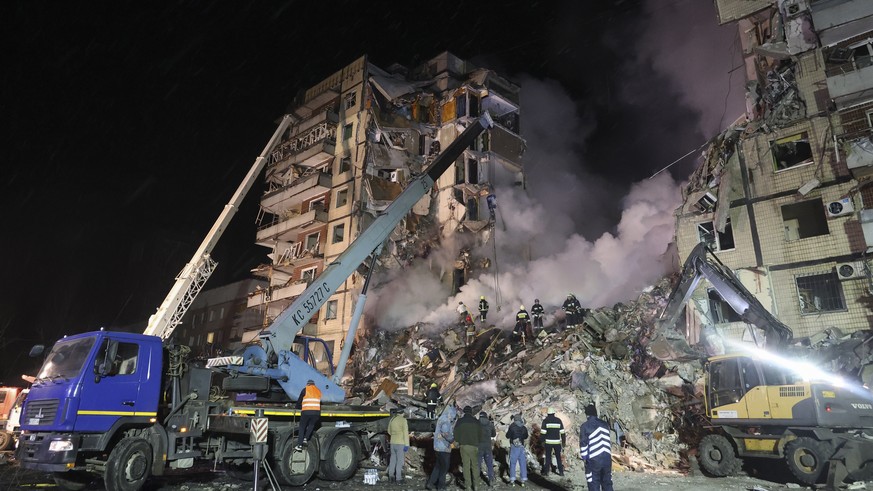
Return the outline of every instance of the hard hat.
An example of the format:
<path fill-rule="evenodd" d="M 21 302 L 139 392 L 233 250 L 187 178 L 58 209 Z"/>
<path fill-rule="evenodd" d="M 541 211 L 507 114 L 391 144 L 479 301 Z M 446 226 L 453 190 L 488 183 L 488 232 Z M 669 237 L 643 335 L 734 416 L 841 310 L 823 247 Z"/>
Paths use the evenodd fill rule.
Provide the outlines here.
<path fill-rule="evenodd" d="M 572 297 L 573 295 L 574 294 L 570 293 L 569 292 L 568 297 Z"/>
<path fill-rule="evenodd" d="M 480 299 L 484 300 L 485 299 L 484 295 L 479 297 L 481 298 Z"/>
<path fill-rule="evenodd" d="M 520 310 L 524 310 L 525 308 L 522 304 L 520 307 Z"/>
<path fill-rule="evenodd" d="M 555 409 L 551 407 L 549 407 L 547 411 L 547 414 L 555 414 Z"/>
<path fill-rule="evenodd" d="M 439 386 L 435 383 L 432 383 L 430 387 L 433 388 L 435 388 Z"/>

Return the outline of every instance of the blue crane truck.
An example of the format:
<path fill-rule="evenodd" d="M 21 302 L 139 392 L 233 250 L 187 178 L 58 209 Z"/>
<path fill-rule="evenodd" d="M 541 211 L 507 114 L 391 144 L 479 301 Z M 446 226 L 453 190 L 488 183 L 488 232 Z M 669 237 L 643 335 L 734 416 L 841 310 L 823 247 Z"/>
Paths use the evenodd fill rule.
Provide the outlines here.
<path fill-rule="evenodd" d="M 70 335 L 54 343 L 26 400 L 21 420 L 22 433 L 16 458 L 22 468 L 52 473 L 56 483 L 63 489 L 80 490 L 101 476 L 108 491 L 139 491 L 150 476 L 162 476 L 170 469 L 187 469 L 202 459 L 234 465 L 255 464 L 249 436 L 252 416 L 259 409 L 269 418 L 269 458 L 281 483 L 294 486 L 303 485 L 317 473 L 320 478 L 341 481 L 355 474 L 362 455 L 368 455 L 375 444 L 384 443 L 389 414 L 378 407 L 345 405 L 345 393 L 339 385 L 365 301 L 371 265 L 353 315 L 344 347 L 333 376 L 319 372 L 307 357 L 308 345 L 325 341 L 300 335 L 301 329 L 345 280 L 370 258 L 373 263 L 387 237 L 442 174 L 493 121 L 487 113 L 480 118 L 468 120 L 468 127 L 410 184 L 301 295 L 260 334 L 260 344 L 249 346 L 241 354 L 218 358 L 199 364 L 188 361 L 189 348 L 169 342 L 174 324 L 165 318 L 179 317 L 177 305 L 190 301 L 190 285 L 202 284 L 202 274 L 192 274 L 188 284 L 170 291 L 175 303 L 165 301 L 161 322 L 151 320 L 145 334 L 99 331 Z M 321 425 L 307 447 L 294 449 L 300 412 L 292 406 L 308 379 L 314 380 L 323 394 Z M 218 237 L 210 236 L 186 268 L 193 271 Z M 282 124 L 246 179 L 254 177 L 283 129 Z M 255 394 L 243 403 L 233 394 Z M 238 191 L 230 208 L 237 207 L 243 193 Z M 232 397 L 215 397 L 216 386 Z M 212 231 L 224 229 L 217 224 Z"/>

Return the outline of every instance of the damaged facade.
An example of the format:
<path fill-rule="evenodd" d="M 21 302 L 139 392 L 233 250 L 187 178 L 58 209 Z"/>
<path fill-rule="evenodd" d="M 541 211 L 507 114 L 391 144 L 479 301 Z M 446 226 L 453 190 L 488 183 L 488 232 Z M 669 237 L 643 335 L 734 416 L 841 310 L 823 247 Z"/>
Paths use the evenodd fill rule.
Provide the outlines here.
<path fill-rule="evenodd" d="M 488 110 L 496 125 L 484 133 L 438 180 L 432 192 L 420 201 L 391 236 L 378 261 L 380 267 L 403 268 L 415 258 L 426 256 L 443 238 L 456 234 L 472 235 L 468 242 L 487 241 L 493 219 L 494 187 L 524 183 L 520 160 L 525 144 L 519 134 L 519 88 L 490 70 L 479 68 L 446 52 L 411 70 L 396 64 L 385 70 L 370 64 L 364 56 L 297 96 L 290 113 L 295 120 L 272 153 L 266 169 L 266 189 L 261 199 L 256 243 L 269 249 L 270 263 L 259 266 L 253 273 L 269 281 L 269 287 L 252 295 L 247 305 L 265 312 L 266 326 L 284 309 L 398 196 L 411 178 L 419 173 L 462 132 L 462 124 Z M 301 333 L 323 338 L 337 359 L 363 281 L 362 270 L 337 290 Z M 462 252 L 452 271 L 443 272 L 443 281 L 454 290 L 464 284 L 474 268 L 487 267 L 487 262 L 470 258 Z M 244 335 L 243 342 L 255 339 L 257 329 Z"/>
<path fill-rule="evenodd" d="M 795 338 L 809 337 L 814 341 L 870 329 L 870 263 L 867 256 L 873 249 L 873 157 L 871 139 L 873 113 L 873 3 L 859 0 L 783 1 L 716 0 L 720 23 L 736 22 L 742 47 L 746 80 L 746 114 L 712 142 L 684 192 L 684 204 L 677 212 L 677 241 L 680 258 L 683 262 L 698 242 L 706 242 L 768 310 L 793 329 Z M 746 337 L 746 325 L 717 295 L 702 285 L 691 299 L 697 315 L 689 315 L 688 340 L 698 342 L 701 327 L 715 326 L 724 337 Z"/>

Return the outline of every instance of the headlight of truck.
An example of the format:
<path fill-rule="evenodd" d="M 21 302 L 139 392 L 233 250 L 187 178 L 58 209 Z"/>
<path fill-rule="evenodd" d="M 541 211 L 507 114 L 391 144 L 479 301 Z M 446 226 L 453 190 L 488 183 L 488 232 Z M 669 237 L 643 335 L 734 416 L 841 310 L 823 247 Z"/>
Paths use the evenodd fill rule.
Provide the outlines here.
<path fill-rule="evenodd" d="M 71 441 L 51 441 L 49 447 L 49 452 L 58 452 L 69 451 L 73 450 L 73 445 Z"/>

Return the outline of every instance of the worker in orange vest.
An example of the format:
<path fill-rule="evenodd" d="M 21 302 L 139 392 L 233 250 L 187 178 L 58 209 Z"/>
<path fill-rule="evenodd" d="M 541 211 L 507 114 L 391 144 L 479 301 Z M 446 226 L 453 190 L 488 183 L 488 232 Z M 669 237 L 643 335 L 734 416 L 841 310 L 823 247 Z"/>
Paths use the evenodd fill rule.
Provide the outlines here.
<path fill-rule="evenodd" d="M 320 419 L 321 407 L 321 400 L 322 396 L 321 392 L 316 386 L 314 380 L 308 380 L 307 384 L 298 397 L 297 406 L 301 411 L 301 415 L 298 434 L 298 441 L 294 451 L 301 451 L 307 443 Z"/>

